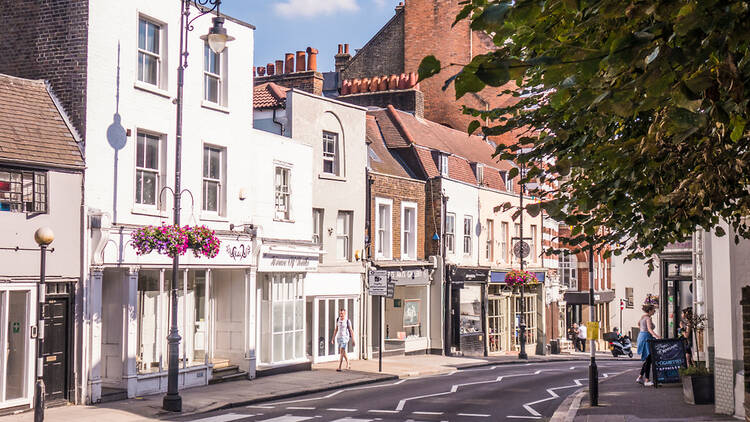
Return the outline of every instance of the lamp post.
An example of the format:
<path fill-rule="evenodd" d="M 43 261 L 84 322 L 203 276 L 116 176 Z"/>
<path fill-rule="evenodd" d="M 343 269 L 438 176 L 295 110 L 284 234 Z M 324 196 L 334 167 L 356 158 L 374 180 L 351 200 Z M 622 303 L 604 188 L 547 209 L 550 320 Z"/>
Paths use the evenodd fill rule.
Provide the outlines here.
<path fill-rule="evenodd" d="M 589 387 L 589 398 L 591 406 L 598 406 L 598 370 L 595 355 L 595 347 L 596 341 L 592 338 L 590 345 Z M 594 282 L 593 278 L 594 272 L 594 248 L 590 244 L 589 249 L 589 309 L 590 321 L 594 322 L 595 316 L 594 308 L 595 304 L 594 289 Z"/>
<path fill-rule="evenodd" d="M 180 226 L 181 169 L 184 75 L 185 69 L 188 65 L 188 53 L 187 49 L 189 32 L 193 30 L 192 24 L 197 18 L 215 11 L 217 16 L 213 18 L 213 25 L 208 34 L 199 37 L 206 42 L 211 50 L 217 54 L 221 53 L 225 49 L 226 43 L 234 38 L 227 35 L 227 30 L 223 27 L 224 19 L 220 15 L 219 11 L 221 0 L 182 0 L 181 11 L 180 44 L 179 66 L 177 72 L 176 122 L 175 143 L 175 180 L 173 194 L 173 223 L 176 227 Z M 168 338 L 168 389 L 163 401 L 163 410 L 175 412 L 182 412 L 182 401 L 178 391 L 179 351 L 179 345 L 181 338 L 178 332 L 177 317 L 178 310 L 177 295 L 177 286 L 179 278 L 179 254 L 174 255 L 172 265 L 171 306 L 170 328 Z M 191 19 L 190 14 L 191 3 L 201 12 Z"/>
<path fill-rule="evenodd" d="M 35 385 L 34 412 L 34 422 L 42 422 L 44 418 L 45 394 L 45 387 L 43 377 L 43 353 L 44 331 L 45 324 L 44 319 L 44 307 L 46 288 L 45 284 L 47 247 L 54 241 L 54 232 L 48 227 L 42 227 L 37 230 L 34 235 L 34 239 L 39 246 L 41 254 L 40 273 L 40 277 L 37 286 L 38 309 L 37 316 L 37 357 L 35 365 L 36 380 Z"/>
<path fill-rule="evenodd" d="M 525 331 L 526 329 L 524 313 L 525 309 L 524 292 L 525 288 L 524 284 L 521 284 L 520 288 L 520 302 L 521 302 L 519 319 L 520 343 L 519 359 L 525 360 L 528 359 L 525 347 L 526 345 L 526 335 Z M 519 197 L 520 221 L 520 227 L 519 231 L 520 243 L 521 246 L 519 255 L 520 259 L 520 268 L 522 273 L 524 270 L 525 259 L 524 254 L 524 239 L 523 232 L 524 228 L 523 219 L 524 212 L 523 203 L 523 197 L 525 189 L 525 183 L 521 183 L 521 187 Z M 522 165 L 521 176 L 521 180 L 523 180 L 524 175 Z"/>

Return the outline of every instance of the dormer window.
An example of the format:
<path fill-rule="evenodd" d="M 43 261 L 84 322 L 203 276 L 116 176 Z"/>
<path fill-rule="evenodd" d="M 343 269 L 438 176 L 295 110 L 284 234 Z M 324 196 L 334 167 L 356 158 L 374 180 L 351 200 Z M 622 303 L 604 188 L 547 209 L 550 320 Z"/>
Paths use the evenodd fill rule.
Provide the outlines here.
<path fill-rule="evenodd" d="M 508 176 L 508 172 L 504 172 L 503 175 L 505 183 L 506 189 L 509 192 L 514 192 L 514 184 L 513 179 L 509 178 Z"/>
<path fill-rule="evenodd" d="M 484 172 L 484 167 L 483 165 L 478 163 L 476 166 L 476 175 L 477 183 L 480 185 L 484 184 L 484 176 L 483 178 Z"/>
<path fill-rule="evenodd" d="M 448 155 L 446 154 L 442 154 L 441 152 L 440 157 L 440 172 L 441 176 L 445 176 L 446 178 L 449 174 L 448 161 Z"/>

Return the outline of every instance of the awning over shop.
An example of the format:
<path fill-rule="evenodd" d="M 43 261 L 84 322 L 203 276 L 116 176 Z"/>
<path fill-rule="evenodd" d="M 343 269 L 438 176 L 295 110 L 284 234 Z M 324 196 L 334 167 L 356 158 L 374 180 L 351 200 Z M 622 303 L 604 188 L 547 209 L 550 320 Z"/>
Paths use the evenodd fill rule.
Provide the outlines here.
<path fill-rule="evenodd" d="M 490 275 L 490 283 L 505 283 L 505 278 L 508 272 L 507 271 L 501 272 L 503 271 L 497 272 L 499 271 L 492 271 Z M 541 284 L 545 282 L 545 272 L 533 272 L 533 273 Z"/>
<path fill-rule="evenodd" d="M 589 292 L 586 291 L 582 292 L 577 291 L 575 292 L 564 292 L 564 299 L 567 304 L 574 305 L 585 305 L 589 304 Z M 615 295 L 614 291 L 598 291 L 594 293 L 594 299 L 596 304 L 603 303 L 608 303 L 614 300 Z"/>

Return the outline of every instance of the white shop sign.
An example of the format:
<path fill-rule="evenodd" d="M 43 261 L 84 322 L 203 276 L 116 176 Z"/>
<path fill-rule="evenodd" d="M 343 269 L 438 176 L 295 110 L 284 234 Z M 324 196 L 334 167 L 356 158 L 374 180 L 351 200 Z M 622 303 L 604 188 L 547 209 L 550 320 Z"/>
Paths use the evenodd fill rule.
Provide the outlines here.
<path fill-rule="evenodd" d="M 286 248 L 262 247 L 258 265 L 258 271 L 265 272 L 300 272 L 317 271 L 319 259 L 319 254 L 317 250 L 306 248 Z"/>

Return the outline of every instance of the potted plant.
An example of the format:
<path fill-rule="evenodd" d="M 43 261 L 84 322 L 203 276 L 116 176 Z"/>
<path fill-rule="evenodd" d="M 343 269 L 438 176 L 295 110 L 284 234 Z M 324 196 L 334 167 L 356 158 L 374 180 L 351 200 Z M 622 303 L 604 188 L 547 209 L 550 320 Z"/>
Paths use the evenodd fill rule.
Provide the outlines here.
<path fill-rule="evenodd" d="M 506 285 L 511 287 L 516 286 L 523 286 L 527 285 L 538 284 L 539 282 L 535 275 L 532 272 L 516 270 L 512 270 L 507 273 L 505 277 L 505 281 Z"/>
<path fill-rule="evenodd" d="M 690 404 L 709 404 L 714 403 L 714 378 L 712 373 L 703 365 L 696 365 L 686 368 L 680 369 L 680 373 L 682 381 L 684 400 Z"/>

